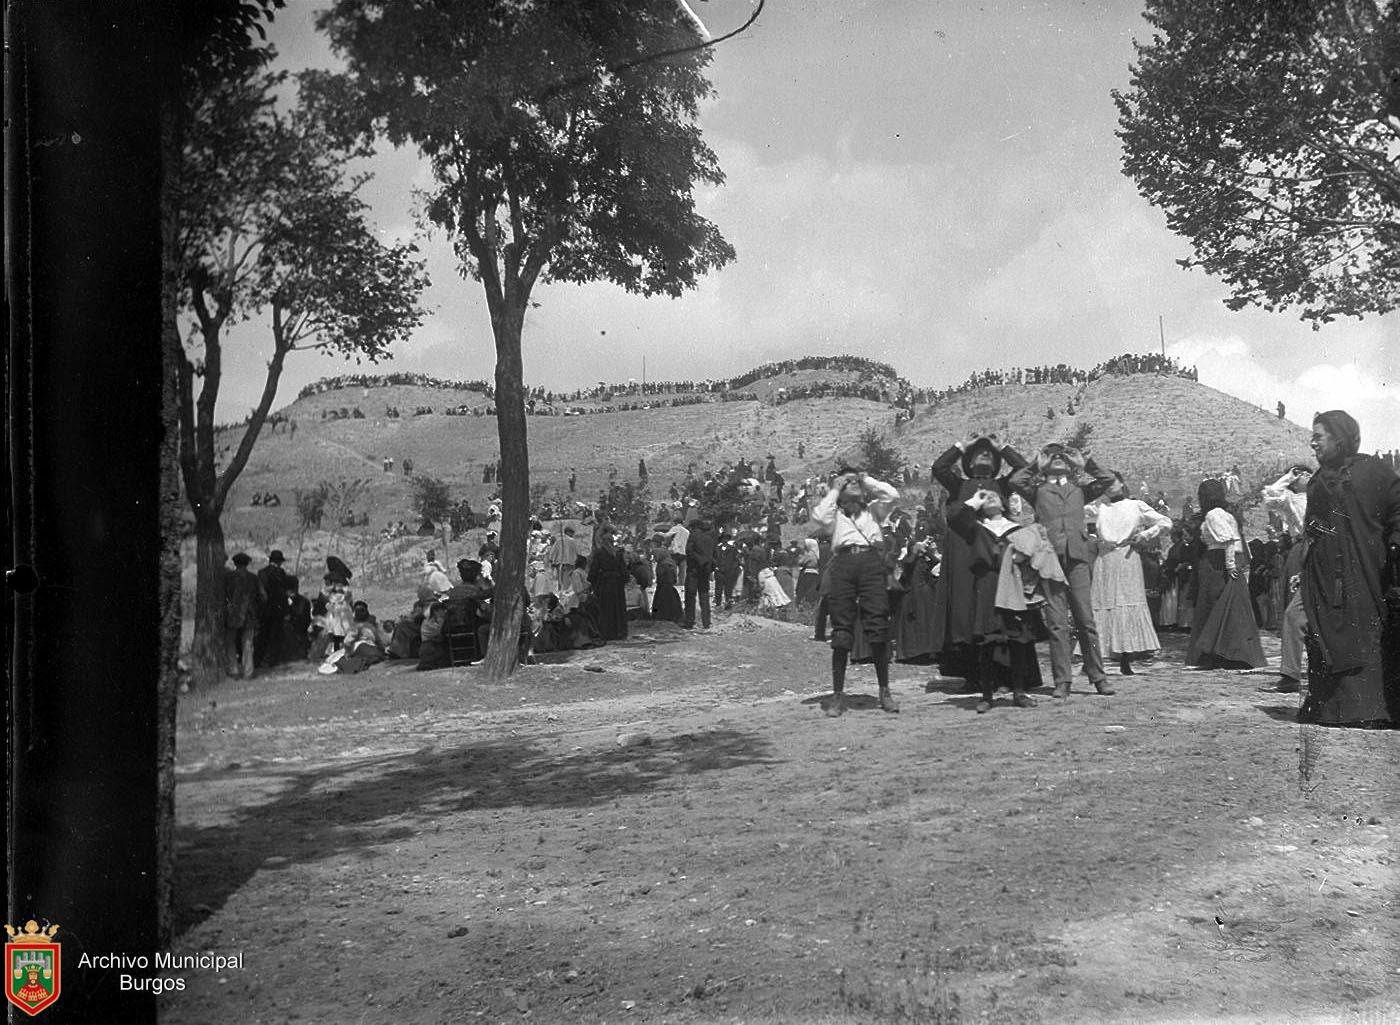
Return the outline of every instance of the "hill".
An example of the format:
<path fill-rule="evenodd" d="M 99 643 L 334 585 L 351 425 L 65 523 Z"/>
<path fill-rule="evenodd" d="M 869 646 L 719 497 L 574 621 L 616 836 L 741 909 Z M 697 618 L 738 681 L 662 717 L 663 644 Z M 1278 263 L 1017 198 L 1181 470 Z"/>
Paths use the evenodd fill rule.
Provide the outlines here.
<path fill-rule="evenodd" d="M 953 396 L 932 407 L 920 407 L 913 419 L 891 430 L 888 441 L 910 463 L 926 467 L 955 440 L 974 428 L 993 430 L 1029 458 L 1042 444 L 1087 435 L 1089 448 L 1103 467 L 1120 471 L 1134 489 L 1165 492 L 1173 508 L 1179 510 L 1183 499 L 1194 496 L 1200 481 L 1238 465 L 1248 496 L 1278 476 L 1290 463 L 1311 460 L 1308 429 L 1200 383 L 1174 375 L 1108 375 L 1079 384 L 1001 384 Z"/>
<path fill-rule="evenodd" d="M 608 387 L 565 404 L 597 411 L 575 416 L 532 416 L 529 421 L 532 477 L 544 497 L 566 497 L 571 469 L 577 472 L 577 498 L 594 502 L 614 467 L 619 481 L 635 481 L 639 457 L 647 461 L 653 498 L 660 500 L 673 480 L 741 458 L 764 461 L 770 452 L 788 482 L 826 473 L 852 450 L 862 431 L 874 426 L 910 467 L 918 463 L 922 481 L 904 490 L 912 505 L 927 491 L 927 467 L 948 445 L 974 427 L 993 430 L 1028 456 L 1043 443 L 1088 434 L 1088 446 L 1103 466 L 1121 471 L 1134 488 L 1165 492 L 1174 510 L 1195 493 L 1199 480 L 1238 465 L 1249 497 L 1290 463 L 1309 460 L 1307 429 L 1180 375 L 1110 374 L 1077 383 L 996 384 L 945 393 L 903 423 L 889 402 L 839 394 L 903 382 L 868 369 L 779 366 L 731 393 L 667 390 L 619 396 Z M 332 549 L 355 553 L 360 565 L 384 558 L 383 578 L 395 577 L 419 558 L 427 542 L 409 538 L 378 546 L 378 531 L 388 522 L 416 523 L 404 462 L 411 459 L 414 472 L 444 479 L 454 496 L 482 510 L 495 487 L 482 481 L 482 467 L 498 458 L 495 418 L 484 414 L 491 400 L 481 391 L 421 384 L 364 385 L 359 383 L 310 391 L 279 411 L 298 425 L 296 431 L 265 429 L 243 474 L 232 490 L 224 521 L 230 544 L 263 553 L 275 545 L 300 545 L 294 493 L 326 481 L 363 481 L 353 508 L 369 525 L 316 533 L 305 539 L 308 558 Z M 281 506 L 254 505 L 254 497 L 277 492 Z M 1262 516 L 1253 509 L 1246 525 L 1262 531 Z M 462 406 L 472 412 L 448 417 L 443 410 Z M 364 418 L 336 418 L 358 407 Z M 815 391 L 817 396 L 783 400 L 789 395 Z M 236 427 L 220 439 L 231 448 Z M 739 397 L 761 391 L 766 401 Z"/>
<path fill-rule="evenodd" d="M 246 468 L 231 491 L 227 516 L 229 532 L 289 536 L 295 529 L 294 491 L 326 481 L 365 479 L 365 495 L 360 507 L 376 531 L 389 520 L 413 522 L 410 482 L 403 471 L 405 458 L 412 461 L 413 472 L 443 479 L 457 496 L 482 509 L 495 486 L 481 482 L 484 465 L 499 459 L 495 417 L 480 415 L 446 416 L 441 410 L 461 402 L 484 410 L 487 400 L 480 394 L 396 385 L 369 389 L 368 399 L 359 388 L 328 391 L 298 399 L 280 411 L 297 423 L 296 432 L 264 430 Z M 820 465 L 867 427 L 891 430 L 896 413 L 888 404 L 859 398 L 829 397 L 772 405 L 753 400 L 722 401 L 712 395 L 705 402 L 568 416 L 532 416 L 529 421 L 532 478 L 551 497 L 567 496 L 571 468 L 577 472 L 577 497 L 591 502 L 607 484 L 611 467 L 622 481 L 635 480 L 639 458 L 646 460 L 654 495 L 662 496 L 671 481 L 683 480 L 689 466 L 699 472 L 741 458 L 764 461 L 770 452 L 788 480 Z M 322 419 L 322 411 L 360 406 L 365 418 Z M 255 495 L 277 492 L 283 504 L 275 509 L 252 505 Z M 222 434 L 221 443 L 231 448 L 237 427 Z M 404 413 L 397 420 L 384 415 L 390 406 Z M 434 408 L 432 414 L 410 415 L 419 406 Z M 395 460 L 392 473 L 382 469 L 385 457 Z M 797 456 L 799 441 L 807 458 Z"/>
<path fill-rule="evenodd" d="M 885 402 L 834 395 L 779 401 L 778 390 L 861 385 L 862 374 L 800 369 L 761 379 L 765 400 L 724 400 L 717 394 L 635 396 L 638 405 L 685 397 L 690 404 L 530 418 L 531 469 L 537 484 L 554 497 L 565 495 L 571 468 L 577 471 L 579 497 L 589 501 L 606 486 L 612 467 L 622 481 L 635 479 L 638 458 L 646 459 L 654 493 L 686 474 L 740 458 L 765 459 L 770 451 L 789 482 L 829 471 L 835 461 L 849 454 L 859 433 L 874 425 L 910 465 L 926 468 L 946 446 L 974 427 L 993 430 L 1028 456 L 1042 443 L 1084 435 L 1101 465 L 1120 470 L 1134 487 L 1164 492 L 1177 509 L 1203 478 L 1238 465 L 1249 490 L 1274 477 L 1287 463 L 1309 460 L 1307 429 L 1193 380 L 1156 374 L 1108 375 L 1079 384 L 1002 384 L 966 391 L 918 408 L 913 420 L 897 424 L 895 411 Z M 411 519 L 410 488 L 402 467 L 410 458 L 415 472 L 442 478 L 458 496 L 482 505 L 494 487 L 481 481 L 483 465 L 498 458 L 495 418 L 484 415 L 446 416 L 443 410 L 460 405 L 483 414 L 491 401 L 480 392 L 413 385 L 335 388 L 301 397 L 279 411 L 297 422 L 297 433 L 265 431 L 228 504 L 232 516 L 252 515 L 262 527 L 285 532 L 296 522 L 291 493 L 322 480 L 367 479 L 364 509 L 377 529 L 386 520 Z M 275 510 L 252 506 L 253 496 L 276 491 L 284 504 Z M 358 409 L 365 418 L 335 419 L 336 411 Z M 395 460 L 392 474 L 382 470 L 385 457 Z M 398 419 L 385 415 L 391 407 L 402 411 Z"/>

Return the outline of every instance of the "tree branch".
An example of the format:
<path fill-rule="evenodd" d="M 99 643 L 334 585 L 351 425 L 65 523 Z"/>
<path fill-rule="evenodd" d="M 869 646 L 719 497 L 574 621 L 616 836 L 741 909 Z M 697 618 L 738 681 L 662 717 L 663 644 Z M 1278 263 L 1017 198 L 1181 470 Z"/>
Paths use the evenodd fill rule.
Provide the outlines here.
<path fill-rule="evenodd" d="M 281 304 L 273 301 L 273 316 L 274 354 L 269 363 L 263 391 L 258 404 L 252 412 L 235 454 L 219 478 L 215 493 L 217 508 L 222 508 L 229 489 L 245 467 L 272 403 L 275 398 L 288 347 L 282 329 Z"/>

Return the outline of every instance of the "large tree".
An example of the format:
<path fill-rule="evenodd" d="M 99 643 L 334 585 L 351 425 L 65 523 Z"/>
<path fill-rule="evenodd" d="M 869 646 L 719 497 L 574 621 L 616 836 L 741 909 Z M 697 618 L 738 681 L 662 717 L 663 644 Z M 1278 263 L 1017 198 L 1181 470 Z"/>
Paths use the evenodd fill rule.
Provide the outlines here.
<path fill-rule="evenodd" d="M 500 447 L 503 519 L 495 614 L 486 665 L 489 678 L 502 679 L 513 670 L 522 603 L 529 507 L 529 471 L 521 338 L 532 291 L 538 283 L 610 281 L 633 293 L 678 296 L 704 273 L 733 259 L 735 251 L 695 208 L 695 186 L 722 183 L 722 172 L 695 124 L 700 100 L 710 93 L 703 50 L 649 58 L 697 42 L 682 7 L 645 0 L 425 0 L 411 4 L 378 0 L 338 0 L 317 22 L 349 65 L 346 76 L 322 76 L 319 83 L 327 108 L 346 116 L 345 129 L 364 139 L 381 134 L 396 145 L 413 144 L 430 160 L 436 182 L 426 204 L 430 219 L 450 234 L 464 272 L 480 282 L 485 292 L 496 350 L 495 399 Z"/>
<path fill-rule="evenodd" d="M 1385 0 L 1148 0 L 1144 17 L 1156 29 L 1150 42 L 1139 45 L 1128 92 L 1115 92 L 1126 171 L 1146 198 L 1166 212 L 1170 228 L 1188 238 L 1196 254 L 1180 263 L 1220 276 L 1231 288 L 1230 307 L 1298 308 L 1316 326 L 1336 318 L 1388 312 L 1400 301 L 1400 1 Z"/>
<path fill-rule="evenodd" d="M 282 79 L 255 71 L 208 83 L 196 93 L 183 140 L 181 176 L 178 183 L 180 300 L 189 328 L 178 370 L 179 461 L 183 486 L 195 518 L 197 556 L 194 662 L 204 682 L 215 680 L 222 662 L 222 585 L 225 555 L 221 517 L 230 489 L 246 465 L 276 395 L 287 355 L 316 348 L 334 355 L 376 361 L 421 322 L 418 298 L 426 282 L 413 244 L 383 245 L 366 218 L 366 205 L 356 194 L 366 178 L 346 173 L 346 162 L 356 151 L 339 144 L 303 107 L 284 115 L 274 97 Z M 226 465 L 220 465 L 216 438 L 216 409 L 222 381 L 224 347 L 230 326 L 255 318 L 267 325 L 272 347 L 261 394 Z"/>
<path fill-rule="evenodd" d="M 156 70 L 160 93 L 155 97 L 160 117 L 161 382 L 160 513 L 162 526 L 160 596 L 160 672 L 158 684 L 158 811 L 157 932 L 162 948 L 173 939 L 173 887 L 175 796 L 175 750 L 182 612 L 182 493 L 179 464 L 180 378 L 185 355 L 178 327 L 182 273 L 180 258 L 180 203 L 184 142 L 194 104 L 189 101 L 213 84 L 242 77 L 265 65 L 272 52 L 258 44 L 267 37 L 264 24 L 286 0 L 205 0 L 197 5 L 177 0 L 162 0 L 143 9 L 149 20 L 147 32 L 162 43 L 153 49 L 163 58 Z"/>

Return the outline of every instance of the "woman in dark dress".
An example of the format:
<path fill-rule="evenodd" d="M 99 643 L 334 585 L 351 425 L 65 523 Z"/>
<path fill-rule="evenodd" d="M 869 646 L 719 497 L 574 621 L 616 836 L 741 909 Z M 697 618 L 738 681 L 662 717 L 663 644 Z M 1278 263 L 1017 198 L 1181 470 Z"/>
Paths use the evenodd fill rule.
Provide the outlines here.
<path fill-rule="evenodd" d="M 1248 563 L 1236 518 L 1226 504 L 1226 487 L 1220 479 L 1208 479 L 1199 486 L 1198 493 L 1202 514 L 1200 532 L 1201 548 L 1191 593 L 1194 603 L 1194 618 L 1185 658 L 1188 667 L 1200 669 L 1221 668 L 1260 668 L 1267 664 L 1260 641 L 1256 619 L 1245 578 Z"/>
<path fill-rule="evenodd" d="M 943 672 L 948 675 L 967 677 L 976 660 L 972 607 L 966 602 L 953 599 L 951 595 L 970 593 L 973 581 L 972 552 L 968 541 L 956 531 L 949 530 L 945 540 L 941 572 L 936 584 L 932 642 Z M 965 501 L 983 488 L 997 492 L 1004 509 L 1009 501 L 1010 490 L 1002 473 L 1026 466 L 1026 460 L 1009 446 L 1001 446 L 996 436 L 973 431 L 938 457 L 930 468 L 931 476 L 947 491 L 947 506 L 950 518 L 954 503 Z M 969 677 L 969 690 L 976 690 Z"/>
<path fill-rule="evenodd" d="M 963 502 L 951 503 L 948 508 L 950 536 L 957 535 L 968 545 L 970 560 L 963 584 L 953 583 L 951 597 L 969 610 L 973 638 L 967 678 L 983 696 L 976 709 L 979 714 L 992 710 L 995 693 L 1002 688 L 1011 690 L 1015 707 L 1035 707 L 1036 701 L 1026 692 L 1042 684 L 1035 644 L 1050 638 L 1042 617 L 1043 591 L 1027 599 L 1022 581 L 1035 578 L 1036 569 L 1044 570 L 1048 578 L 1063 580 L 1063 574 L 1041 526 L 1019 524 L 1005 517 L 998 492 L 983 488 Z M 1005 572 L 1003 566 L 1008 557 L 1016 563 L 1031 563 L 1023 575 L 1018 565 Z M 1007 601 L 1007 582 L 1020 597 L 1019 602 Z"/>
<path fill-rule="evenodd" d="M 590 562 L 588 578 L 597 607 L 598 628 L 604 640 L 625 639 L 628 635 L 625 588 L 628 572 L 625 562 L 615 545 L 615 533 L 612 528 L 603 528 Z"/>
<path fill-rule="evenodd" d="M 895 657 L 899 662 L 926 661 L 937 654 L 933 638 L 936 579 L 931 572 L 938 561 L 937 549 L 930 537 L 906 545 L 900 560 L 901 579 L 904 589 L 899 611 L 892 623 L 892 629 Z"/>
<path fill-rule="evenodd" d="M 1400 725 L 1400 596 L 1400 479 L 1381 459 L 1358 454 L 1360 431 L 1356 421 L 1342 410 L 1318 414 L 1314 421 L 1312 445 L 1320 466 L 1307 488 L 1306 534 L 1309 540 L 1303 564 L 1301 590 L 1308 623 L 1309 682 L 1307 698 L 1299 714 L 1299 720 L 1337 726 L 1379 727 Z"/>
<path fill-rule="evenodd" d="M 662 550 L 658 553 L 655 572 L 656 590 L 653 598 L 651 615 L 653 619 L 676 623 L 682 622 L 683 616 L 683 606 L 677 590 L 677 565 L 671 552 Z"/>

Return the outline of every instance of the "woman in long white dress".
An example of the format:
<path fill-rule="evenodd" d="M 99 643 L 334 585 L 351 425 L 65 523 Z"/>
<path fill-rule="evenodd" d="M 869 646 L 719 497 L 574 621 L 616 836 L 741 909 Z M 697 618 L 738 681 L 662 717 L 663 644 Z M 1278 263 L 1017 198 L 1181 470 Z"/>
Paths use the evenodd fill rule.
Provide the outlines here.
<path fill-rule="evenodd" d="M 1130 498 L 1122 476 L 1115 474 L 1115 482 L 1105 493 L 1097 514 L 1098 554 L 1094 568 L 1091 589 L 1091 601 L 1104 662 L 1117 657 L 1122 675 L 1134 675 L 1131 660 L 1156 652 L 1160 646 L 1147 600 L 1140 553 L 1137 546 L 1155 541 L 1172 528 L 1170 519 L 1145 502 Z"/>

